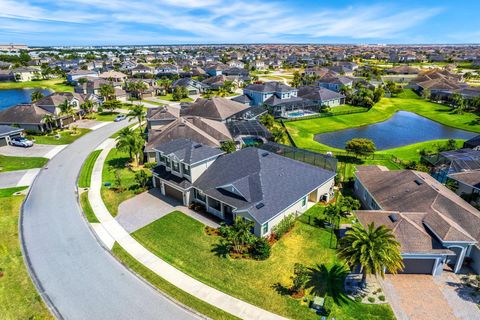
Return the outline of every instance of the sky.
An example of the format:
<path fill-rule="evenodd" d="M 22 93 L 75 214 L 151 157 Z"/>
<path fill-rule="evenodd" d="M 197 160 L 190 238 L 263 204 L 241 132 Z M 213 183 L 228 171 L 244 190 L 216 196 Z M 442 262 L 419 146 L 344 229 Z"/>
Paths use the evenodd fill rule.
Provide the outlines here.
<path fill-rule="evenodd" d="M 203 44 L 228 43 L 284 43 L 369 44 L 409 44 L 480 43 L 480 0 L 448 0 L 354 1 L 332 0 L 328 1 L 284 0 L 107 0 L 69 0 L 65 1 L 33 0 L 0 0 L 0 43 L 20 43 L 32 46 L 85 45 Z"/>

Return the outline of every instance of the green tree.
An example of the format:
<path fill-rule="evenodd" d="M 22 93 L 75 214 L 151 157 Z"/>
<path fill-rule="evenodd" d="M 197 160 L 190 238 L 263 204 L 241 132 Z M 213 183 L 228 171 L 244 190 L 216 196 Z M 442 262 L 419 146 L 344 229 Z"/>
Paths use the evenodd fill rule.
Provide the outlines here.
<path fill-rule="evenodd" d="M 345 196 L 340 198 L 336 205 L 339 207 L 341 213 L 343 214 L 347 214 L 354 210 L 358 210 L 361 206 L 360 201 L 356 199 L 349 196 Z"/>
<path fill-rule="evenodd" d="M 127 152 L 129 155 L 130 161 L 134 161 L 137 165 L 140 161 L 140 157 L 143 150 L 144 144 L 144 140 L 139 134 L 134 131 L 130 130 L 124 130 L 130 128 L 123 128 L 120 132 L 117 138 L 116 148 L 121 151 Z"/>
<path fill-rule="evenodd" d="M 66 99 L 59 105 L 60 113 L 60 115 L 65 116 L 70 116 L 74 117 L 76 114 L 74 107 L 75 106 Z"/>
<path fill-rule="evenodd" d="M 274 127 L 271 131 L 271 132 L 274 142 L 281 144 L 287 144 L 288 142 L 288 137 L 285 131 L 282 127 Z"/>
<path fill-rule="evenodd" d="M 299 263 L 295 263 L 294 266 L 293 276 L 291 278 L 293 283 L 291 289 L 292 293 L 301 293 L 304 291 L 305 287 L 310 279 L 310 273 L 306 266 L 303 266 L 305 265 Z"/>
<path fill-rule="evenodd" d="M 274 127 L 275 121 L 273 115 L 266 113 L 260 117 L 260 123 L 262 123 L 266 128 L 270 130 Z"/>
<path fill-rule="evenodd" d="M 150 180 L 150 179 L 145 170 L 140 170 L 135 173 L 135 179 L 139 186 L 144 189 L 148 184 Z"/>
<path fill-rule="evenodd" d="M 254 226 L 253 222 L 245 219 L 241 216 L 237 216 L 231 226 L 223 225 L 220 229 L 221 233 L 225 239 L 226 244 L 229 249 L 235 253 L 242 253 L 246 250 L 247 246 L 252 244 L 255 240 L 255 236 L 251 232 L 251 230 Z"/>
<path fill-rule="evenodd" d="M 87 114 L 92 113 L 94 109 L 94 102 L 91 100 L 86 100 L 85 102 L 80 105 L 80 109 L 82 110 Z"/>
<path fill-rule="evenodd" d="M 130 109 L 129 114 L 128 112 L 127 116 L 129 119 L 129 121 L 136 119 L 138 122 L 140 130 L 141 133 L 142 129 L 142 123 L 145 119 L 146 115 L 144 110 L 144 106 L 141 104 L 136 104 L 138 105 L 133 105 Z"/>
<path fill-rule="evenodd" d="M 105 109 L 112 111 L 116 109 L 118 109 L 122 107 L 122 103 L 120 101 L 116 100 L 108 100 L 103 103 L 102 107 Z"/>
<path fill-rule="evenodd" d="M 354 153 L 357 157 L 360 156 L 367 156 L 374 153 L 376 151 L 376 147 L 373 141 L 369 139 L 361 138 L 355 138 L 346 142 L 345 150 L 350 153 Z"/>
<path fill-rule="evenodd" d="M 403 269 L 403 260 L 400 251 L 400 243 L 396 241 L 395 236 L 392 230 L 382 225 L 377 228 L 372 222 L 366 228 L 360 225 L 353 226 L 352 230 L 347 231 L 345 237 L 340 240 L 340 245 L 337 251 L 340 258 L 344 259 L 349 267 L 353 269 L 359 266 L 362 273 L 362 282 L 365 286 L 367 275 L 380 275 L 384 277 L 385 268 L 394 274 Z"/>
<path fill-rule="evenodd" d="M 232 140 L 229 140 L 221 142 L 221 150 L 227 153 L 232 153 L 236 151 L 236 145 L 234 141 Z"/>
<path fill-rule="evenodd" d="M 34 102 L 35 102 L 43 98 L 44 96 L 44 95 L 41 91 L 37 90 L 36 89 L 33 93 L 32 91 L 31 97 L 31 101 Z"/>
<path fill-rule="evenodd" d="M 111 100 L 114 98 L 115 92 L 113 85 L 109 84 L 101 84 L 99 90 L 99 94 L 104 100 L 105 101 Z"/>
<path fill-rule="evenodd" d="M 176 86 L 173 90 L 172 95 L 172 99 L 175 101 L 179 101 L 183 99 L 188 97 L 188 91 L 186 87 L 182 86 Z"/>
<path fill-rule="evenodd" d="M 51 131 L 56 124 L 56 120 L 57 121 L 54 115 L 50 114 L 45 114 L 42 118 L 43 123 L 45 123 L 48 131 Z"/>

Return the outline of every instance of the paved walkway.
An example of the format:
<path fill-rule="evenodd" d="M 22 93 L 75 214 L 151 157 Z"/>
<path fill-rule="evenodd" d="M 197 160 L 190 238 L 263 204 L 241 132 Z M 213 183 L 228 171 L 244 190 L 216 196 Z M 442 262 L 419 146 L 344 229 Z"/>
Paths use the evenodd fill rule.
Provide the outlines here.
<path fill-rule="evenodd" d="M 0 154 L 8 156 L 27 157 L 43 157 L 49 159 L 51 159 L 66 147 L 68 145 L 54 145 L 34 144 L 34 146 L 27 148 L 18 147 L 14 146 L 5 146 L 0 148 Z"/>
<path fill-rule="evenodd" d="M 162 195 L 159 188 L 155 188 L 138 195 L 121 203 L 119 207 L 119 212 L 115 219 L 130 233 L 135 231 L 176 210 L 180 211 L 199 221 L 204 224 L 215 228 L 219 227 L 219 224 L 197 213 L 182 205 L 179 201 Z"/>
<path fill-rule="evenodd" d="M 242 319 L 286 319 L 279 316 L 233 297 L 211 287 L 193 278 L 178 270 L 149 251 L 134 239 L 111 215 L 105 206 L 101 197 L 102 173 L 103 164 L 109 152 L 114 145 L 112 141 L 100 154 L 95 163 L 92 174 L 89 195 L 90 204 L 97 217 L 104 229 L 110 236 L 114 240 L 135 259 L 164 279 L 182 290 L 214 306 Z"/>
<path fill-rule="evenodd" d="M 8 188 L 24 186 L 30 186 L 40 171 L 40 167 L 35 169 L 23 170 L 12 171 L 0 173 L 0 188 Z"/>

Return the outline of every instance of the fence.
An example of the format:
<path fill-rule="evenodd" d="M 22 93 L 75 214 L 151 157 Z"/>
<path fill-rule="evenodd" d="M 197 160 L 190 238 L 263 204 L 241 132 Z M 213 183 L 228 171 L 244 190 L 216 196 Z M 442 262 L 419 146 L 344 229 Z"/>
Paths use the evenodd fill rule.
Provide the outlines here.
<path fill-rule="evenodd" d="M 298 117 L 292 118 L 282 119 L 282 121 L 288 122 L 306 120 L 318 118 L 322 118 L 336 116 L 352 114 L 361 113 L 367 112 L 370 109 L 366 108 L 360 108 L 359 106 L 360 110 L 350 110 L 338 112 L 324 112 L 311 115 L 307 116 Z"/>

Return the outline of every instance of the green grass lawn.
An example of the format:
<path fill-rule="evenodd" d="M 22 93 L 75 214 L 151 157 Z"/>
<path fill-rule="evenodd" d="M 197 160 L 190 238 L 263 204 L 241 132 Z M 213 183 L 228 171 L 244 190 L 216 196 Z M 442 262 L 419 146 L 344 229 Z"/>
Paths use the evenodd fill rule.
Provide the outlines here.
<path fill-rule="evenodd" d="M 140 100 L 141 102 L 150 104 L 155 105 L 162 106 L 166 104 L 155 101 L 144 100 Z"/>
<path fill-rule="evenodd" d="M 12 171 L 19 170 L 23 170 L 42 167 L 48 162 L 48 158 L 36 157 L 20 157 L 0 155 L 0 172 Z"/>
<path fill-rule="evenodd" d="M 99 121 L 106 122 L 110 122 L 115 120 L 115 118 L 121 113 L 109 111 L 104 111 L 102 112 L 94 113 L 94 120 Z"/>
<path fill-rule="evenodd" d="M 88 197 L 88 192 L 86 191 L 82 193 L 81 193 L 79 198 L 80 200 L 80 204 L 85 215 L 87 219 L 90 223 L 97 223 L 99 222 L 96 216 L 91 207 Z"/>
<path fill-rule="evenodd" d="M 61 145 L 69 144 L 73 142 L 87 133 L 91 131 L 90 129 L 81 128 L 77 128 L 77 132 L 75 133 L 71 130 L 67 129 L 60 131 L 60 139 L 55 138 L 55 133 L 51 133 L 46 135 L 28 135 L 27 138 L 30 139 L 34 139 L 37 144 Z"/>
<path fill-rule="evenodd" d="M 188 97 L 189 98 L 184 98 L 179 101 L 174 101 L 171 93 L 169 93 L 169 94 L 155 97 L 162 100 L 177 102 L 189 102 L 193 101 L 193 99 Z"/>
<path fill-rule="evenodd" d="M 233 259 L 224 256 L 223 250 L 218 245 L 219 237 L 206 235 L 204 231 L 204 225 L 180 212 L 176 211 L 131 234 L 148 249 L 172 265 L 195 278 L 226 293 L 270 311 L 289 318 L 302 319 L 318 319 L 317 315 L 310 311 L 303 300 L 295 300 L 285 293 L 285 288 L 290 287 L 294 263 L 301 263 L 316 269 L 321 264 L 331 265 L 337 261 L 334 249 L 328 248 L 331 235 L 329 231 L 311 226 L 297 221 L 293 230 L 273 246 L 271 257 L 264 261 L 257 261 L 242 259 Z M 387 305 L 378 306 L 364 305 L 348 300 L 334 306 L 331 316 L 337 319 L 353 319 L 362 314 L 362 319 L 395 319 L 391 310 Z"/>
<path fill-rule="evenodd" d="M 65 79 L 60 79 L 56 78 L 56 79 L 41 80 L 37 81 L 17 82 L 4 82 L 0 83 L 0 89 L 13 89 L 34 88 L 45 88 L 50 89 L 56 92 L 73 92 L 75 87 L 65 84 Z"/>
<path fill-rule="evenodd" d="M 456 128 L 480 133 L 480 127 L 477 123 L 478 116 L 472 113 L 456 114 L 452 113 L 449 107 L 444 105 L 438 104 L 423 100 L 410 90 L 405 90 L 398 98 L 384 98 L 371 109 L 368 112 L 322 118 L 290 122 L 285 123 L 288 130 L 298 147 L 318 152 L 324 152 L 329 150 L 338 151 L 340 150 L 319 143 L 313 140 L 315 134 L 319 134 L 329 132 L 367 125 L 387 120 L 396 112 L 402 110 L 413 112 L 442 124 Z M 390 149 L 382 152 L 391 154 L 399 151 Z M 406 150 L 400 150 L 401 153 Z"/>
<path fill-rule="evenodd" d="M 436 151 L 438 145 L 443 145 L 447 143 L 448 139 L 440 139 L 438 140 L 432 140 L 424 142 L 417 143 L 397 148 L 379 151 L 376 153 L 381 154 L 390 154 L 395 156 L 400 159 L 404 160 L 415 161 L 420 161 L 420 150 Z M 461 148 L 465 140 L 459 139 L 455 139 L 457 148 Z"/>
<path fill-rule="evenodd" d="M 95 150 L 88 156 L 82 167 L 78 180 L 78 186 L 82 188 L 85 188 L 90 187 L 90 183 L 92 171 L 96 160 L 100 154 L 102 150 Z"/>
<path fill-rule="evenodd" d="M 105 161 L 102 174 L 102 179 L 103 183 L 108 182 L 112 183 L 112 187 L 105 187 L 103 184 L 101 191 L 102 198 L 109 212 L 115 217 L 118 213 L 118 208 L 120 203 L 133 197 L 138 193 L 144 191 L 137 187 L 138 185 L 135 179 L 135 169 L 127 168 L 126 166 L 128 162 L 129 158 L 127 153 L 119 151 L 116 149 L 112 149 L 109 153 Z M 113 187 L 115 180 L 115 171 L 119 170 L 121 178 L 123 190 L 121 193 Z M 150 171 L 146 170 L 147 174 L 151 175 Z"/>
<path fill-rule="evenodd" d="M 0 257 L 0 270 L 3 274 L 0 278 L 0 318 L 5 319 L 53 319 L 34 286 L 25 267 L 19 240 L 18 229 L 19 214 L 22 201 L 24 200 L 24 196 L 15 196 L 12 194 L 25 188 L 0 189 L 0 248 L 1 252 Z"/>

